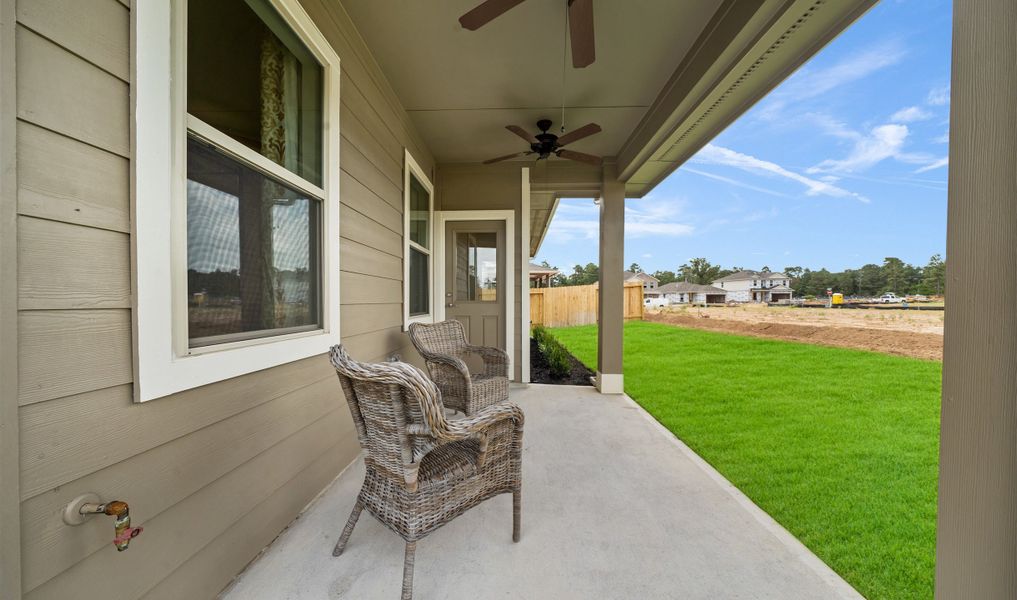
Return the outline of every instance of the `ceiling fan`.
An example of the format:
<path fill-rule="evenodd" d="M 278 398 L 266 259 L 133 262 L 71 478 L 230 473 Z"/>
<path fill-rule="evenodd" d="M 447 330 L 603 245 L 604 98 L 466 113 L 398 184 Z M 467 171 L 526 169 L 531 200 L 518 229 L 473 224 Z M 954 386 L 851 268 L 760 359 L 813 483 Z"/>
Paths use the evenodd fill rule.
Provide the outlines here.
<path fill-rule="evenodd" d="M 533 136 L 521 127 L 513 125 L 506 126 L 506 129 L 527 141 L 530 145 L 530 150 L 507 155 L 487 160 L 482 164 L 490 164 L 526 155 L 538 154 L 537 160 L 546 159 L 552 154 L 562 158 L 581 162 L 596 166 L 601 166 L 603 161 L 601 157 L 562 148 L 566 145 L 602 131 L 601 127 L 595 123 L 591 123 L 561 136 L 556 135 L 548 132 L 553 122 L 548 119 L 542 119 L 537 122 L 537 126 L 542 132 Z"/>
<path fill-rule="evenodd" d="M 567 18 L 569 26 L 569 34 L 572 50 L 572 60 L 574 68 L 583 68 L 595 62 L 595 51 L 593 9 L 593 0 L 565 0 L 567 4 Z M 459 18 L 459 22 L 464 28 L 472 31 L 478 29 L 524 1 L 525 0 L 486 0 Z"/>

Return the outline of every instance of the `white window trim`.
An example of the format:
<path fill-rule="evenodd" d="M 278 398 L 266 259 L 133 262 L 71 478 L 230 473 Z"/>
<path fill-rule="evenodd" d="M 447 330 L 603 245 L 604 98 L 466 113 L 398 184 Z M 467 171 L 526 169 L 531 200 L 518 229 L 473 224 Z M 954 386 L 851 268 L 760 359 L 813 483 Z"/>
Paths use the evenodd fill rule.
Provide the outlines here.
<path fill-rule="evenodd" d="M 435 268 L 434 261 L 435 251 L 434 222 L 434 187 L 429 178 L 408 150 L 404 150 L 404 196 L 403 213 L 404 229 L 403 234 L 404 242 L 403 265 L 403 315 L 404 331 L 408 330 L 410 323 L 434 323 L 435 305 L 438 298 L 435 292 L 436 287 L 434 278 Z M 410 252 L 411 248 L 426 254 L 428 259 L 429 303 L 429 313 L 422 315 L 410 315 Z M 410 240 L 410 224 L 411 220 L 410 209 L 410 178 L 412 174 L 427 190 L 429 199 L 428 212 L 428 239 L 432 248 L 425 248 Z"/>
<path fill-rule="evenodd" d="M 185 40 L 186 6 L 185 0 L 148 0 L 132 4 L 132 117 L 134 131 L 131 162 L 134 367 L 135 401 L 141 402 L 327 352 L 330 346 L 339 342 L 339 109 L 340 59 L 297 0 L 270 0 L 287 24 L 293 28 L 324 68 L 324 146 L 322 187 L 318 188 L 287 172 L 283 179 L 323 198 L 321 250 L 323 329 L 187 350 L 186 325 L 186 134 L 189 121 L 201 135 L 217 135 L 201 129 L 201 121 L 187 118 L 185 86 L 172 83 L 186 81 Z M 258 164 L 259 168 L 275 174 L 276 166 Z"/>

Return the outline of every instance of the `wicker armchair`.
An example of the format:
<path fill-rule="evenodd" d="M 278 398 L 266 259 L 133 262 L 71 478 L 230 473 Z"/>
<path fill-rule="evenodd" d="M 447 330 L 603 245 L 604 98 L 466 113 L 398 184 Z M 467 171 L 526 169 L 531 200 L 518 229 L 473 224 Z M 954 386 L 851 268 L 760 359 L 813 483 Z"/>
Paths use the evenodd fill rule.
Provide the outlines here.
<path fill-rule="evenodd" d="M 518 541 L 520 533 L 521 461 L 523 413 L 515 404 L 503 402 L 463 419 L 446 420 L 440 391 L 421 371 L 405 363 L 366 364 L 352 360 L 341 345 L 332 347 L 330 359 L 337 372 L 353 418 L 361 446 L 365 449 L 366 475 L 360 494 L 333 553 L 334 557 L 342 554 L 363 508 L 406 541 L 402 594 L 404 600 L 411 599 L 415 548 L 417 541 L 479 503 L 498 494 L 511 492 L 513 496 L 513 541 Z"/>
<path fill-rule="evenodd" d="M 502 349 L 470 345 L 467 341 L 462 323 L 455 320 L 447 320 L 433 325 L 414 323 L 409 326 L 409 336 L 414 346 L 424 359 L 432 379 L 441 391 L 445 406 L 462 412 L 468 416 L 476 413 L 480 410 L 508 398 L 508 355 Z M 471 374 L 462 357 L 470 354 L 480 355 L 484 363 L 483 373 Z"/>

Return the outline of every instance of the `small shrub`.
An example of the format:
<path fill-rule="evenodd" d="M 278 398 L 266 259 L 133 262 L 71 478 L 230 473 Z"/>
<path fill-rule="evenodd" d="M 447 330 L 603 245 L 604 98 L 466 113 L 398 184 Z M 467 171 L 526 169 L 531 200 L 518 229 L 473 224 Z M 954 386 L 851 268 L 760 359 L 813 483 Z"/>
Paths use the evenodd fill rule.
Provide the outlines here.
<path fill-rule="evenodd" d="M 548 362 L 551 375 L 560 378 L 566 377 L 570 374 L 572 366 L 570 354 L 553 336 L 547 329 L 541 325 L 537 325 L 533 327 L 533 337 L 536 341 L 540 350 Z"/>

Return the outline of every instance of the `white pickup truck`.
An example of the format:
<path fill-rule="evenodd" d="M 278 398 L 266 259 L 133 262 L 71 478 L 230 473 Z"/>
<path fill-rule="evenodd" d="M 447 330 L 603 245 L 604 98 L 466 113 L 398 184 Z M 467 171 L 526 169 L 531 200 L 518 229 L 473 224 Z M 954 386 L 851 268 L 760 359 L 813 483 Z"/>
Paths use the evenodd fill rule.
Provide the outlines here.
<path fill-rule="evenodd" d="M 905 301 L 905 298 L 896 296 L 894 293 L 886 293 L 878 298 L 877 303 L 901 303 Z"/>

